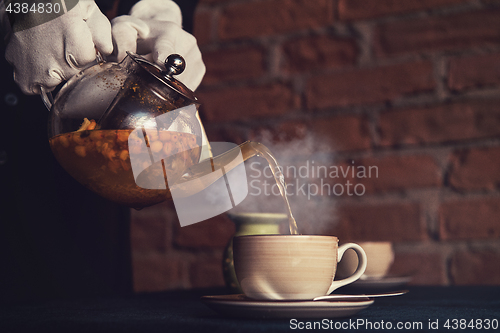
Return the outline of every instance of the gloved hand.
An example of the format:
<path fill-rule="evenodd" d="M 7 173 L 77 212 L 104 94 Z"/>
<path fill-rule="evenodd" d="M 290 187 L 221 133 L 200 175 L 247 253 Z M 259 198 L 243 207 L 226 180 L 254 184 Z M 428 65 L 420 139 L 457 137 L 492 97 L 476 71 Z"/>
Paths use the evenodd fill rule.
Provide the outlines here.
<path fill-rule="evenodd" d="M 123 59 L 128 51 L 144 55 L 149 60 L 163 66 L 168 54 L 177 53 L 184 57 L 186 64 L 186 70 L 176 77 L 190 89 L 194 91 L 200 83 L 205 73 L 205 67 L 195 37 L 182 29 L 182 18 L 180 9 L 173 1 L 165 0 L 143 0 L 133 6 L 129 14 L 117 17 L 111 21 L 114 46 L 114 52 L 119 62 Z"/>
<path fill-rule="evenodd" d="M 102 55 L 110 55 L 113 50 L 110 22 L 101 12 L 93 0 L 80 0 L 77 5 L 65 14 L 43 24 L 24 30 L 13 33 L 8 42 L 5 55 L 7 60 L 14 68 L 14 79 L 25 94 L 39 94 L 41 85 L 50 92 L 61 82 L 69 79 L 87 65 L 96 60 L 96 48 Z"/>

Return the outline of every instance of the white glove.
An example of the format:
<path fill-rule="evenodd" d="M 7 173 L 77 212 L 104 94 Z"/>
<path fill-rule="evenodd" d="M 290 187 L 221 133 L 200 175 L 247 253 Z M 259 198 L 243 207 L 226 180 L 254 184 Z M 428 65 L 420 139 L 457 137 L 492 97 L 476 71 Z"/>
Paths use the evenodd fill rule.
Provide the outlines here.
<path fill-rule="evenodd" d="M 144 55 L 149 60 L 163 66 L 168 55 L 175 53 L 180 54 L 186 60 L 186 68 L 184 72 L 177 76 L 178 80 L 185 84 L 188 88 L 194 91 L 200 83 L 205 73 L 205 67 L 195 37 L 181 29 L 182 18 L 180 8 L 171 0 L 143 0 L 133 6 L 129 15 L 119 16 L 111 21 L 113 39 L 117 60 L 121 61 L 126 55 L 127 51 Z"/>
<path fill-rule="evenodd" d="M 19 31 L 12 34 L 7 46 L 5 55 L 7 60 L 14 68 L 14 79 L 25 94 L 39 94 L 41 85 L 50 92 L 61 82 L 69 79 L 87 65 L 96 60 L 96 49 L 104 55 L 110 55 L 113 50 L 110 22 L 101 12 L 93 0 L 80 0 L 77 5 L 65 14 L 50 21 L 26 30 Z"/>

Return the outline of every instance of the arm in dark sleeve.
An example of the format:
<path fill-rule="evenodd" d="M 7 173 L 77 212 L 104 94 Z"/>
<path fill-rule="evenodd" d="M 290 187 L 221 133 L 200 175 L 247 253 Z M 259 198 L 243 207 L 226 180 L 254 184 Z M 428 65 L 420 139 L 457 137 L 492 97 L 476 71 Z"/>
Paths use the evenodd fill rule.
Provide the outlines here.
<path fill-rule="evenodd" d="M 182 14 L 182 26 L 188 33 L 193 33 L 194 12 L 198 3 L 198 0 L 173 0 L 180 7 Z M 137 0 L 115 0 L 119 1 L 118 6 L 117 16 L 123 15 L 127 15 L 134 4 L 138 2 Z M 111 8 L 109 2 L 113 0 L 99 0 L 95 2 L 97 2 L 101 7 L 101 3 L 107 3 L 108 8 Z M 104 10 L 100 9 L 104 12 Z"/>

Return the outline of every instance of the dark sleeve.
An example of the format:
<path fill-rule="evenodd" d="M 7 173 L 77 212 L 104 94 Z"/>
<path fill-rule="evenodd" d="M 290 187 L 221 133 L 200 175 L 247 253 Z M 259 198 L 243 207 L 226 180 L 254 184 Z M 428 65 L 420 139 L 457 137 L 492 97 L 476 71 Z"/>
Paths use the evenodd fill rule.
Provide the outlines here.
<path fill-rule="evenodd" d="M 181 10 L 182 14 L 183 23 L 183 27 L 187 32 L 192 33 L 193 32 L 193 28 L 194 14 L 195 10 L 198 0 L 174 0 L 179 6 Z M 137 0 L 120 0 L 118 7 L 117 15 L 124 15 L 128 14 L 131 8 L 134 4 L 138 2 Z M 106 1 L 111 1 L 109 0 L 103 0 Z"/>
<path fill-rule="evenodd" d="M 113 9 L 115 1 L 120 1 L 118 0 L 95 0 L 95 1 L 102 13 L 106 14 L 106 12 L 110 11 Z"/>
<path fill-rule="evenodd" d="M 132 293 L 132 274 L 129 235 L 130 209 L 108 201 L 87 189 L 70 176 L 59 164 L 52 153 L 47 136 L 47 127 L 49 115 L 39 96 L 25 96 L 13 80 L 12 69 L 3 59 L 0 64 L 0 112 L 5 125 L 0 134 L 0 310 L 5 303 L 64 297 L 84 297 L 109 294 L 120 295 Z M 0 45 L 0 53 L 4 54 L 4 50 Z"/>
<path fill-rule="evenodd" d="M 183 19 L 183 27 L 187 32 L 192 33 L 193 32 L 194 16 L 196 5 L 197 7 L 198 0 L 175 0 L 175 1 L 179 6 L 181 10 Z"/>

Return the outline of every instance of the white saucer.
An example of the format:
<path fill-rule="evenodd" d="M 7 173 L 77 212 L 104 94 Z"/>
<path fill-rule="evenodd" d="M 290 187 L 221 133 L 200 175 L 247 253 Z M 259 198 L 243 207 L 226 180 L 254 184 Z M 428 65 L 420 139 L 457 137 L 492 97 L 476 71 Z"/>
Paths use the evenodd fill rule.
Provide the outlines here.
<path fill-rule="evenodd" d="M 375 301 L 369 298 L 357 300 L 325 301 L 277 301 L 255 300 L 250 299 L 241 294 L 237 295 L 203 296 L 201 299 L 205 304 L 223 316 L 246 318 L 285 318 L 289 319 L 296 318 L 335 318 L 351 316 L 366 308 Z"/>
<path fill-rule="evenodd" d="M 375 290 L 382 289 L 397 289 L 405 285 L 411 281 L 411 277 L 399 277 L 395 276 L 391 277 L 390 276 L 384 277 L 378 277 L 363 276 L 348 287 L 353 287 L 365 289 L 371 289 Z"/>

